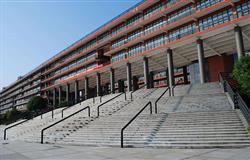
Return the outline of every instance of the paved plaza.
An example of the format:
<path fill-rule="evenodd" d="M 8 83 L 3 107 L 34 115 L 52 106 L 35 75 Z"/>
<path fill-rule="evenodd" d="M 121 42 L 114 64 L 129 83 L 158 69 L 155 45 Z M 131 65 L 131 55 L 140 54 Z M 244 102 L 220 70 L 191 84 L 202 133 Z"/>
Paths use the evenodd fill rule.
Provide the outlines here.
<path fill-rule="evenodd" d="M 116 147 L 117 148 L 99 147 L 93 147 L 73 146 L 51 145 L 35 143 L 27 143 L 19 141 L 15 141 L 7 142 L 1 141 L 0 152 L 0 160 L 72 160 L 76 159 L 87 160 L 250 160 L 250 147 L 246 148 L 226 149 L 154 149 L 132 148 L 127 148 L 123 149 Z"/>

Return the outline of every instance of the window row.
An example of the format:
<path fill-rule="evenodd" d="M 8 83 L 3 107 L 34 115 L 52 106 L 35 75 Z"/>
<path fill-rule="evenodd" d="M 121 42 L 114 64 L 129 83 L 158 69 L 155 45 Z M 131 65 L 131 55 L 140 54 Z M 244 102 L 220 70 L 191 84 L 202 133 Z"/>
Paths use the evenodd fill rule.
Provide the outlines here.
<path fill-rule="evenodd" d="M 250 1 L 249 1 L 247 2 L 246 2 L 238 6 L 237 7 L 237 16 L 240 17 L 245 15 L 250 14 Z"/>
<path fill-rule="evenodd" d="M 119 61 L 120 61 L 126 58 L 126 51 L 122 51 L 118 53 L 113 56 L 112 55 L 111 62 L 112 63 Z"/>
<path fill-rule="evenodd" d="M 156 5 L 145 10 L 144 13 L 144 19 L 146 19 L 150 17 L 155 13 L 160 11 L 164 9 L 164 5 L 162 1 L 161 3 L 159 3 Z"/>
<path fill-rule="evenodd" d="M 188 16 L 192 14 L 193 12 L 194 14 L 194 10 L 192 6 L 188 6 L 176 12 L 173 12 L 175 13 L 169 15 L 167 19 L 167 23 L 169 24 L 170 23 L 176 22 L 178 20 Z"/>
<path fill-rule="evenodd" d="M 51 84 L 56 84 L 60 82 L 60 81 L 65 79 L 76 75 L 77 74 L 89 71 L 90 70 L 97 67 L 98 65 L 95 63 L 93 63 L 89 65 L 88 66 L 77 70 L 78 71 L 72 72 L 71 73 L 56 79 L 57 80 L 52 81 Z"/>
<path fill-rule="evenodd" d="M 226 10 L 222 12 L 216 14 L 203 19 L 199 20 L 199 24 L 200 30 L 204 30 L 208 28 L 211 28 L 217 25 L 224 23 L 233 19 L 232 11 L 230 10 Z"/>
<path fill-rule="evenodd" d="M 97 52 L 92 52 L 87 55 L 81 58 L 76 61 L 73 62 L 66 66 L 65 66 L 62 68 L 50 74 L 50 76 L 54 76 L 55 75 L 63 72 L 71 68 L 76 66 L 77 65 L 82 64 L 88 61 L 93 59 L 97 56 Z"/>
<path fill-rule="evenodd" d="M 223 0 L 202 0 L 198 1 L 196 5 L 196 9 L 199 10 L 199 11 L 209 7 L 213 5 L 222 1 Z"/>
<path fill-rule="evenodd" d="M 170 33 L 169 31 L 168 39 L 169 41 L 173 41 L 179 39 L 188 35 L 190 35 L 194 33 L 195 32 L 195 28 L 196 28 L 194 23 L 190 24 L 186 26 L 180 28 L 172 31 Z"/>

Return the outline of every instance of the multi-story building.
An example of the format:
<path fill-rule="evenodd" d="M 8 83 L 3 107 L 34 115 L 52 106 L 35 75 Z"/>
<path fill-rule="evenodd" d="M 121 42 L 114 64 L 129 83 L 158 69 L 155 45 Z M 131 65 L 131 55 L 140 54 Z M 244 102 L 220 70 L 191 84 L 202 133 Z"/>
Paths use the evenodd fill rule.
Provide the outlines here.
<path fill-rule="evenodd" d="M 40 94 L 48 99 L 51 104 L 56 105 L 64 101 L 77 103 L 78 101 L 95 96 L 117 92 L 129 91 L 137 89 L 145 84 L 147 88 L 167 86 L 171 87 L 177 82 L 182 84 L 193 83 L 203 83 L 211 81 L 217 81 L 219 72 L 231 72 L 234 61 L 241 56 L 246 55 L 250 48 L 250 0 L 245 0 L 145 0 L 115 18 L 102 26 L 45 62 L 36 69 L 0 92 L 0 104 L 2 109 L 16 107 L 26 103 L 30 96 Z"/>

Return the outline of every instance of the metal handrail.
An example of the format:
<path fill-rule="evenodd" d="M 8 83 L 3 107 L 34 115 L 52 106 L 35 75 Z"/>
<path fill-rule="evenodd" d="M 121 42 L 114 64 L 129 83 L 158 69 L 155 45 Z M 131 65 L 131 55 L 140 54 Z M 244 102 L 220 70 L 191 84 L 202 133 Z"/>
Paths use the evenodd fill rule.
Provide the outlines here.
<path fill-rule="evenodd" d="M 250 110 L 247 105 L 242 98 L 239 93 L 236 93 L 237 103 L 237 105 L 243 113 L 244 116 L 248 123 L 249 125 L 250 123 Z"/>
<path fill-rule="evenodd" d="M 90 118 L 90 107 L 88 106 L 84 108 L 79 110 L 64 118 L 46 127 L 41 130 L 41 144 L 43 144 L 43 140 L 44 136 L 42 135 L 44 135 L 44 131 L 58 124 L 59 123 L 60 123 L 65 120 L 81 112 L 86 109 L 88 109 L 88 115 Z"/>
<path fill-rule="evenodd" d="M 126 92 L 122 93 L 120 93 L 120 94 L 110 99 L 99 105 L 98 104 L 97 111 L 97 117 L 99 117 L 100 113 L 99 114 L 100 110 L 100 107 L 104 105 L 105 104 L 106 104 L 111 101 L 115 99 L 123 94 L 125 94 L 125 101 L 126 99 Z"/>
<path fill-rule="evenodd" d="M 6 140 L 7 136 L 7 130 L 14 127 L 24 123 L 28 121 L 30 119 L 26 119 L 26 120 L 20 122 L 8 127 L 4 129 L 4 140 Z"/>
<path fill-rule="evenodd" d="M 149 106 L 150 106 L 150 114 L 152 114 L 152 102 L 150 101 L 135 115 L 121 130 L 121 148 L 123 148 L 123 134 L 125 129 L 139 116 L 142 112 L 143 111 Z"/>
<path fill-rule="evenodd" d="M 247 105 L 244 101 L 241 96 L 237 91 L 233 90 L 233 89 L 226 79 L 221 75 L 224 74 L 229 74 L 227 73 L 219 73 L 219 79 L 220 83 L 223 83 L 224 92 L 227 92 L 233 102 L 235 108 L 239 108 L 241 111 L 243 115 L 248 123 L 249 125 L 250 123 L 250 110 Z M 228 75 L 225 76 L 229 77 Z"/>
<path fill-rule="evenodd" d="M 138 88 L 138 89 L 131 92 L 130 93 L 130 99 L 133 100 L 133 95 L 132 94 L 136 91 L 146 86 L 146 84 L 144 84 L 144 85 Z"/>
<path fill-rule="evenodd" d="M 155 102 L 155 114 L 157 114 L 157 104 L 158 102 L 169 89 L 169 87 L 167 87 L 165 91 L 161 94 Z"/>

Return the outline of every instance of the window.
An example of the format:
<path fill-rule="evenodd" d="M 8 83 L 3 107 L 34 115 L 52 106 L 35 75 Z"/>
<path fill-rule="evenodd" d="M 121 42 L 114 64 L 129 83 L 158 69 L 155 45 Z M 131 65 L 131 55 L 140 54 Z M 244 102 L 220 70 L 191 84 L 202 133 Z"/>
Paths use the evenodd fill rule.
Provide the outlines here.
<path fill-rule="evenodd" d="M 175 30 L 171 31 L 168 36 L 169 40 L 169 41 L 173 41 L 181 38 L 194 33 L 195 31 L 195 24 L 190 24 L 188 25 Z"/>
<path fill-rule="evenodd" d="M 193 12 L 194 14 L 194 11 L 192 7 L 193 6 L 189 6 L 187 7 L 182 9 L 169 15 L 168 16 L 167 22 L 168 24 L 171 23 L 176 22 L 178 20 L 188 16 L 192 14 Z"/>
<path fill-rule="evenodd" d="M 140 21 L 141 16 L 142 15 L 138 14 L 137 15 L 127 20 L 127 27 L 131 26 Z"/>
<path fill-rule="evenodd" d="M 128 57 L 130 57 L 138 54 L 142 52 L 143 52 L 143 44 L 139 43 L 141 44 L 138 44 L 129 48 L 128 51 Z"/>
<path fill-rule="evenodd" d="M 147 34 L 148 34 L 164 26 L 166 22 L 167 21 L 162 20 L 164 19 L 160 19 L 156 21 L 146 26 L 145 25 L 144 33 Z"/>
<path fill-rule="evenodd" d="M 127 40 L 130 41 L 134 40 L 134 39 L 138 38 L 142 35 L 142 31 L 140 30 L 138 30 L 134 32 L 128 34 L 128 36 Z"/>
<path fill-rule="evenodd" d="M 211 6 L 222 1 L 223 0 L 199 0 L 201 1 L 197 2 L 196 9 L 199 10 L 199 11 Z"/>
<path fill-rule="evenodd" d="M 145 10 L 144 13 L 144 19 L 146 19 L 150 17 L 155 13 L 160 11 L 164 8 L 163 1 L 162 3 L 158 3 L 158 4 Z"/>
<path fill-rule="evenodd" d="M 242 4 L 237 6 L 237 17 L 240 17 L 245 15 L 250 14 L 250 1 L 249 1 L 247 2 L 246 2 Z"/>
<path fill-rule="evenodd" d="M 158 36 L 152 39 L 145 42 L 145 50 L 149 50 L 155 48 L 164 44 L 165 44 L 166 38 L 166 36 L 165 35 L 162 35 Z"/>
<path fill-rule="evenodd" d="M 111 47 L 114 48 L 116 48 L 126 43 L 126 38 L 124 37 L 122 38 L 121 38 L 113 42 Z"/>
<path fill-rule="evenodd" d="M 199 24 L 200 30 L 204 30 L 208 28 L 211 28 L 215 26 L 226 22 L 231 20 L 232 18 L 232 11 L 230 10 L 226 10 L 221 12 L 220 12 L 216 14 L 210 16 L 206 18 L 199 20 Z"/>
<path fill-rule="evenodd" d="M 126 58 L 126 51 L 120 51 L 122 52 L 118 52 L 117 54 L 112 55 L 111 62 L 112 63 L 120 61 Z"/>

